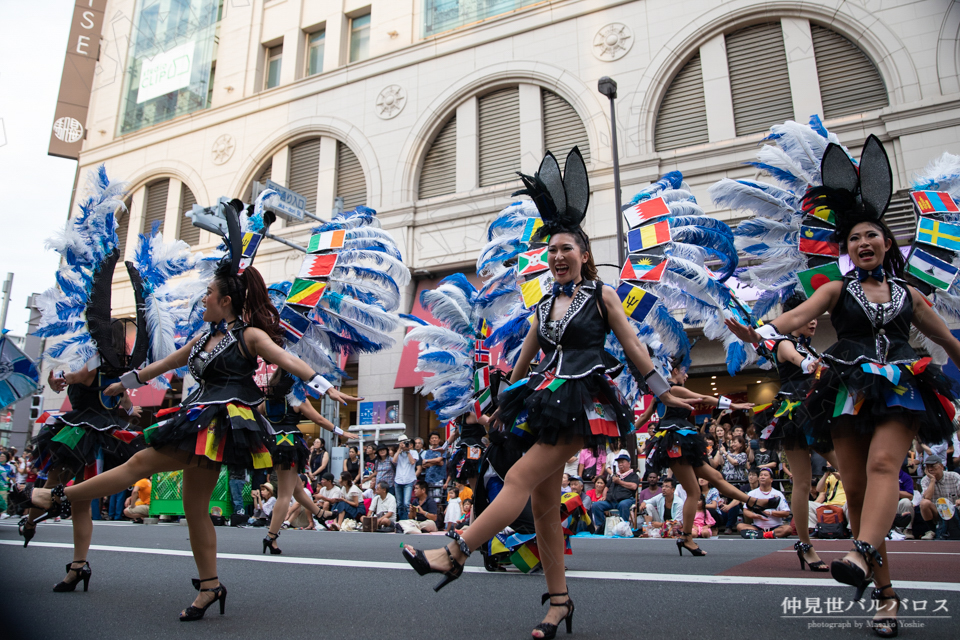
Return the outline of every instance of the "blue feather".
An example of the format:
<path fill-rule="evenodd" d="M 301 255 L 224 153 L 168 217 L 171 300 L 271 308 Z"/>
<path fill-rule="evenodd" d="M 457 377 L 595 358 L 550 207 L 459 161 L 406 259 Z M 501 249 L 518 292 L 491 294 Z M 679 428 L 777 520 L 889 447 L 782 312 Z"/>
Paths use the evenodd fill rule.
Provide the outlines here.
<path fill-rule="evenodd" d="M 629 204 L 634 205 L 638 203 L 655 197 L 662 191 L 669 188 L 676 189 L 680 188 L 683 180 L 682 173 L 678 171 L 671 171 L 663 176 L 661 179 L 636 194 Z"/>
<path fill-rule="evenodd" d="M 757 162 L 749 162 L 745 165 L 753 166 L 767 173 L 776 179 L 787 184 L 794 184 L 798 179 L 796 176 L 789 172 L 765 163 Z"/>
<path fill-rule="evenodd" d="M 739 341 L 733 341 L 727 349 L 726 362 L 728 374 L 734 377 L 742 368 L 747 360 L 747 355 L 743 343 Z"/>
<path fill-rule="evenodd" d="M 829 140 L 829 134 L 822 122 L 821 118 L 816 114 L 811 115 L 809 122 L 810 127 L 815 131 L 822 137 Z"/>

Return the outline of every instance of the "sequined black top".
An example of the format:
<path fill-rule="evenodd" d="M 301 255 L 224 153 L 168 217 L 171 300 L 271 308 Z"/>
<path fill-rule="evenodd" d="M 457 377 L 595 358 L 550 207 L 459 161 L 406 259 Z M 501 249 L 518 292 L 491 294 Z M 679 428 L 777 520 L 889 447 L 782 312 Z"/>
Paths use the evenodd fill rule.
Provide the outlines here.
<path fill-rule="evenodd" d="M 199 383 L 199 387 L 183 402 L 183 406 L 198 404 L 220 404 L 230 402 L 238 402 L 252 407 L 261 403 L 264 397 L 253 377 L 257 369 L 257 359 L 249 355 L 246 349 L 241 346 L 243 339 L 242 332 L 246 325 L 241 325 L 230 330 L 211 352 L 207 353 L 202 350 L 211 337 L 209 332 L 200 338 L 191 350 L 189 361 L 190 372 Z"/>
<path fill-rule="evenodd" d="M 856 278 L 845 278 L 845 284 L 830 317 L 839 340 L 823 355 L 830 360 L 845 365 L 858 364 L 869 361 L 881 364 L 901 364 L 914 361 L 917 357 L 914 349 L 909 344 L 910 330 L 913 313 L 912 297 L 907 289 L 895 280 L 890 279 L 891 301 L 881 304 L 873 303 L 868 300 Z"/>

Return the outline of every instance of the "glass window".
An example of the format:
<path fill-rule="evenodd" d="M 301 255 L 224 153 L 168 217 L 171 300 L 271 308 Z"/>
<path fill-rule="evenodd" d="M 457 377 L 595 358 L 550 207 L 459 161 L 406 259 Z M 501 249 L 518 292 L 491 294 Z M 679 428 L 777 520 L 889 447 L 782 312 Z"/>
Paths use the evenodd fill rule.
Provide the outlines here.
<path fill-rule="evenodd" d="M 423 37 L 427 38 L 442 32 L 458 28 L 462 26 L 514 11 L 529 5 L 536 4 L 539 0 L 423 0 Z"/>
<path fill-rule="evenodd" d="M 307 75 L 314 75 L 323 71 L 323 64 L 325 40 L 325 31 L 319 31 L 308 35 L 307 70 Z"/>
<path fill-rule="evenodd" d="M 124 83 L 118 125 L 118 135 L 124 135 L 210 106 L 211 73 L 216 54 L 219 0 L 154 0 L 150 2 L 138 3 L 133 21 L 134 26 L 124 72 Z"/>
<path fill-rule="evenodd" d="M 282 45 L 278 45 L 267 50 L 266 63 L 265 82 L 264 89 L 270 89 L 280 85 L 280 77 L 282 57 Z"/>
<path fill-rule="evenodd" d="M 364 60 L 369 57 L 369 50 L 370 28 L 371 14 L 352 18 L 350 22 L 350 51 L 349 62 L 354 62 Z"/>

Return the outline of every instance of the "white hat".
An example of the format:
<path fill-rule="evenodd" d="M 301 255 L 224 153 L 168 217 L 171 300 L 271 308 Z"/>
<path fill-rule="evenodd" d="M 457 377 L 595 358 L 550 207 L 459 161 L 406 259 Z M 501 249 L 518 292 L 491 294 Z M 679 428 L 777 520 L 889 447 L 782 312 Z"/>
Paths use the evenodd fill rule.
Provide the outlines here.
<path fill-rule="evenodd" d="M 409 441 L 409 437 L 404 434 L 400 434 L 397 439 L 398 443 L 401 442 Z"/>

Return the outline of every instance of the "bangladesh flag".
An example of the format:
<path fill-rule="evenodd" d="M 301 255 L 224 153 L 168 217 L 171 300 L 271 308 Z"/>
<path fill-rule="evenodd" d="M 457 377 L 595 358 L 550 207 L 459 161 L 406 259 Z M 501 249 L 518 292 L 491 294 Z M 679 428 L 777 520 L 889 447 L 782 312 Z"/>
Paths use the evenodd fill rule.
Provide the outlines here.
<path fill-rule="evenodd" d="M 797 276 L 802 286 L 807 297 L 811 297 L 818 288 L 829 282 L 842 280 L 843 276 L 840 270 L 837 262 L 831 262 L 824 265 L 798 272 Z"/>

